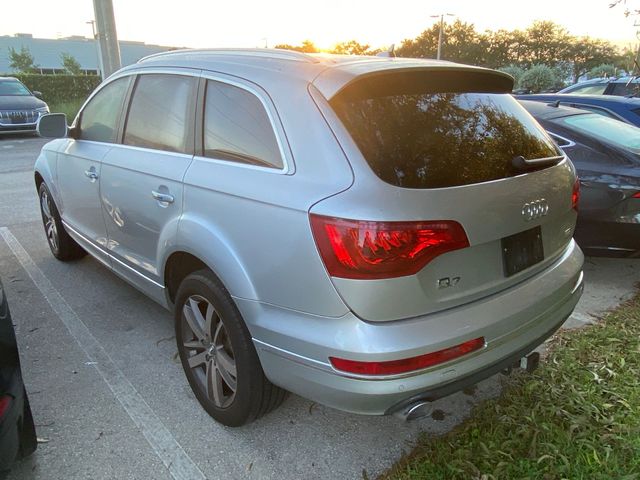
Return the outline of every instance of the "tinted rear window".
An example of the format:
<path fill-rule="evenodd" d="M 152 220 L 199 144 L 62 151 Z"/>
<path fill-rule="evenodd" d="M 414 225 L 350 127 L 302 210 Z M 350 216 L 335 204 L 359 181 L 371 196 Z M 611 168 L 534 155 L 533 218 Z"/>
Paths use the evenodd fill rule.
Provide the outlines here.
<path fill-rule="evenodd" d="M 379 94 L 371 96 L 340 94 L 331 101 L 332 106 L 354 139 L 373 171 L 383 180 L 394 185 L 409 188 L 438 188 L 479 183 L 513 176 L 523 173 L 512 166 L 512 159 L 517 156 L 533 159 L 556 156 L 561 154 L 547 135 L 529 114 L 507 93 L 415 93 L 415 87 L 407 93 L 395 92 L 390 95 Z"/>
<path fill-rule="evenodd" d="M 610 94 L 618 96 L 637 96 L 640 92 L 640 85 L 636 82 L 615 82 Z"/>

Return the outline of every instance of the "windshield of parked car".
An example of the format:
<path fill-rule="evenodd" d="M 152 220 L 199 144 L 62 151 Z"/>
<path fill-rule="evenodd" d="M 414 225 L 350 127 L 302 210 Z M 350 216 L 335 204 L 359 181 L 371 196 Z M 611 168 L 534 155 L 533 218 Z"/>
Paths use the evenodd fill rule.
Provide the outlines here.
<path fill-rule="evenodd" d="M 636 153 L 640 153 L 640 128 L 627 123 L 600 115 L 590 114 L 567 116 L 554 120 L 563 125 L 601 140 L 618 146 L 632 150 Z"/>
<path fill-rule="evenodd" d="M 382 180 L 397 186 L 411 188 L 438 188 L 478 183 L 515 176 L 523 173 L 513 165 L 513 157 L 522 156 L 527 159 L 537 159 L 561 155 L 550 138 L 537 123 L 509 93 L 418 93 L 410 92 L 366 98 L 361 96 L 334 99 L 331 103 L 372 169 Z"/>
<path fill-rule="evenodd" d="M 607 87 L 607 83 L 598 84 L 586 85 L 573 88 L 567 89 L 561 92 L 562 93 L 572 94 L 579 95 L 602 95 Z"/>
<path fill-rule="evenodd" d="M 21 83 L 18 81 L 0 81 L 0 96 L 30 96 L 31 92 Z"/>

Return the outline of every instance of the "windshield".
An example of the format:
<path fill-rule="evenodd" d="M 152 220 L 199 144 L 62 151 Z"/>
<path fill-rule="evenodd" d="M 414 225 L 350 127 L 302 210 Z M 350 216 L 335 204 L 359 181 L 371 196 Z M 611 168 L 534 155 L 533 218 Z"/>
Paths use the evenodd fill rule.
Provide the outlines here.
<path fill-rule="evenodd" d="M 394 185 L 409 188 L 434 188 L 473 184 L 519 175 L 523 172 L 512 165 L 513 157 L 522 156 L 528 160 L 560 155 L 553 142 L 537 123 L 511 95 L 504 93 L 415 93 L 411 92 L 368 98 L 348 98 L 333 100 L 332 105 L 354 139 L 373 171 L 383 180 Z"/>
<path fill-rule="evenodd" d="M 629 149 L 636 153 L 640 153 L 640 128 L 615 119 L 596 114 L 586 114 L 582 115 L 575 115 L 561 118 L 556 121 L 575 130 L 582 132 L 606 142 L 625 148 Z"/>
<path fill-rule="evenodd" d="M 0 81 L 0 96 L 30 96 L 31 92 L 21 83 L 18 81 Z"/>

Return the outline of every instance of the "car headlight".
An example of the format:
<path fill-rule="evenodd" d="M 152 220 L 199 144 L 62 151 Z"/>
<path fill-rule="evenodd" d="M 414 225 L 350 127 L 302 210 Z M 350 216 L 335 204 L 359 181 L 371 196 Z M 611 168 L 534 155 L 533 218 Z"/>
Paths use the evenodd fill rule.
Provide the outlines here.
<path fill-rule="evenodd" d="M 45 107 L 40 107 L 35 110 L 41 114 L 48 113 L 49 113 L 49 107 L 47 106 L 43 106 Z"/>

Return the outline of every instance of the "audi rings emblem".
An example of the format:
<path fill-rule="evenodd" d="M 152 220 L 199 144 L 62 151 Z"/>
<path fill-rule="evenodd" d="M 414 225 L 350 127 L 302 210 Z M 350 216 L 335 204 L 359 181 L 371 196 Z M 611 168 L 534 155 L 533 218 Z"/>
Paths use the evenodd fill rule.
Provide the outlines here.
<path fill-rule="evenodd" d="M 526 221 L 530 221 L 534 219 L 540 218 L 548 214 L 549 208 L 547 201 L 543 198 L 544 199 L 538 199 L 524 204 L 522 210 L 522 215 Z"/>

